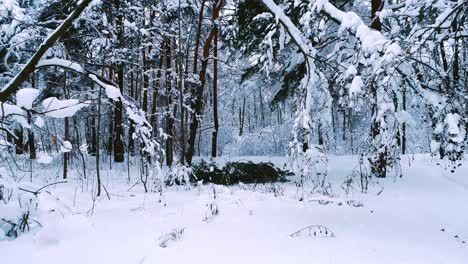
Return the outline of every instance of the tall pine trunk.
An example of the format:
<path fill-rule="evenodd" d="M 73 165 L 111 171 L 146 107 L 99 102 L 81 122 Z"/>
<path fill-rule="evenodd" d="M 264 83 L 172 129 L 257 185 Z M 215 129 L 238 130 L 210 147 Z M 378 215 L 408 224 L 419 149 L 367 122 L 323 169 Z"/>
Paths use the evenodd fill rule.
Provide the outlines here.
<path fill-rule="evenodd" d="M 114 124 L 114 133 L 115 133 L 113 145 L 114 149 L 114 162 L 120 163 L 124 161 L 124 156 L 125 152 L 124 145 L 123 112 L 123 108 L 122 101 L 120 100 L 115 103 Z M 116 8 L 118 13 L 117 18 L 118 35 L 117 36 L 119 44 L 119 48 L 124 48 L 124 27 L 122 11 L 120 8 L 120 0 L 116 0 Z M 124 67 L 122 62 L 117 63 L 117 70 L 118 84 L 121 94 L 123 94 L 124 84 Z"/>
<path fill-rule="evenodd" d="M 198 127 L 200 122 L 199 118 L 201 117 L 203 110 L 203 97 L 204 89 L 206 81 L 206 76 L 209 56 L 211 45 L 215 35 L 215 27 L 212 27 L 205 42 L 203 49 L 203 55 L 201 67 L 199 75 L 199 80 L 198 85 L 196 89 L 192 89 L 192 101 L 193 99 L 192 107 L 193 111 L 191 115 L 190 127 L 190 131 L 188 141 L 188 148 L 186 156 L 186 160 L 188 164 L 191 164 L 195 149 L 195 144 Z M 215 0 L 214 5 L 212 16 L 212 21 L 216 21 L 219 16 L 222 7 L 224 3 L 224 0 Z"/>
<path fill-rule="evenodd" d="M 166 55 L 165 53 L 166 61 L 166 77 L 165 75 L 166 81 L 166 107 L 165 112 L 166 132 L 167 136 L 166 143 L 166 163 L 168 167 L 172 166 L 173 160 L 173 142 L 174 134 L 173 129 L 174 123 L 174 119 L 172 111 L 172 83 L 171 85 L 172 80 L 171 55 L 171 41 L 169 38 L 166 43 Z"/>
<path fill-rule="evenodd" d="M 215 26 L 214 45 L 214 58 L 213 67 L 214 65 L 213 74 L 213 112 L 214 128 L 212 134 L 212 145 L 211 156 L 216 158 L 217 154 L 217 150 L 218 132 L 219 128 L 218 113 L 218 31 L 217 26 Z"/>
<path fill-rule="evenodd" d="M 380 124 L 378 119 L 377 121 L 378 109 L 377 103 L 378 99 L 377 97 L 378 83 L 372 82 L 370 87 L 371 93 L 372 99 L 373 97 L 371 108 L 372 119 L 371 124 L 371 135 L 374 151 L 377 156 L 371 158 L 370 161 L 371 173 L 377 177 L 386 177 L 387 172 L 388 158 L 388 150 L 386 145 L 383 150 L 379 150 L 383 146 L 376 146 L 375 142 L 380 134 Z M 383 6 L 382 0 L 371 0 L 371 28 L 378 31 L 381 31 L 381 22 L 376 13 L 381 10 Z"/>

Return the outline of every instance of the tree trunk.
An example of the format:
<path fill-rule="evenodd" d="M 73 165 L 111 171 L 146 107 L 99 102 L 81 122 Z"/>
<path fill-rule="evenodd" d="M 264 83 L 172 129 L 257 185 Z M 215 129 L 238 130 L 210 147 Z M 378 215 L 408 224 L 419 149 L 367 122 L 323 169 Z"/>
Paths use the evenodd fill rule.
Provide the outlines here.
<path fill-rule="evenodd" d="M 96 143 L 96 153 L 95 157 L 96 167 L 97 187 L 97 196 L 99 197 L 101 193 L 101 187 L 100 166 L 100 141 L 98 135 L 100 134 L 101 116 L 101 101 L 102 89 L 103 88 L 99 87 L 98 98 L 97 120 L 96 131 L 97 140 Z"/>
<path fill-rule="evenodd" d="M 21 127 L 18 128 L 14 130 L 14 131 L 16 138 L 14 139 L 15 149 L 15 153 L 18 155 L 20 155 L 24 153 L 23 133 L 23 128 Z"/>
<path fill-rule="evenodd" d="M 166 80 L 166 111 L 165 109 L 166 134 L 168 135 L 166 141 L 166 163 L 168 167 L 172 166 L 173 160 L 173 144 L 174 132 L 173 134 L 174 119 L 172 111 L 172 88 L 171 84 L 172 80 L 171 76 L 172 72 L 171 65 L 171 41 L 169 38 L 166 43 L 166 52 L 165 56 L 166 60 L 166 70 L 165 74 Z"/>
<path fill-rule="evenodd" d="M 118 100 L 115 104 L 114 124 L 115 130 L 115 135 L 113 144 L 114 150 L 114 162 L 120 163 L 124 161 L 124 157 L 125 151 L 124 147 L 124 143 L 123 115 L 123 108 L 122 101 Z M 120 8 L 120 0 L 116 0 L 116 7 L 119 13 L 117 16 L 118 38 L 120 48 L 124 48 L 124 27 L 122 11 Z M 124 66 L 122 62 L 119 62 L 117 66 L 118 83 L 121 94 L 123 94 L 124 84 Z"/>
<path fill-rule="evenodd" d="M 406 134 L 406 122 L 402 124 L 402 135 L 401 146 L 402 154 L 406 154 L 406 141 L 407 143 Z M 402 107 L 403 111 L 406 111 L 406 86 L 403 86 L 402 95 Z"/>
<path fill-rule="evenodd" d="M 64 152 L 63 155 L 63 179 L 67 179 L 68 172 L 68 168 L 69 152 Z M 64 139 L 65 141 L 69 141 L 69 118 L 67 117 L 65 118 L 64 119 Z"/>
<path fill-rule="evenodd" d="M 191 105 L 193 110 L 191 117 L 189 138 L 188 141 L 188 148 L 186 158 L 188 164 L 191 164 L 195 149 L 195 144 L 196 136 L 200 120 L 198 119 L 201 117 L 203 109 L 203 97 L 204 89 L 206 81 L 206 74 L 208 63 L 208 59 L 212 42 L 214 38 L 215 32 L 215 26 L 210 31 L 208 36 L 205 42 L 203 50 L 203 56 L 200 73 L 199 74 L 199 84 L 196 90 L 194 88 L 192 91 L 192 98 L 195 102 Z M 216 21 L 219 16 L 220 10 L 224 3 L 224 0 L 216 0 L 214 4 L 213 12 L 212 17 L 212 21 Z"/>
<path fill-rule="evenodd" d="M 177 58 L 178 66 L 178 78 L 179 94 L 180 116 L 180 139 L 181 149 L 180 158 L 180 162 L 183 166 L 185 163 L 185 148 L 186 150 L 185 141 L 185 125 L 184 121 L 185 117 L 184 94 L 184 80 L 185 82 L 184 76 L 182 52 L 181 23 L 181 15 L 180 0 L 179 3 L 178 30 L 178 43 L 178 54 Z"/>
<path fill-rule="evenodd" d="M 135 145 L 135 141 L 133 137 L 133 135 L 135 131 L 135 125 L 134 121 L 130 119 L 130 124 L 128 132 L 128 151 L 129 155 L 133 156 L 134 155 Z M 133 97 L 136 92 L 134 88 L 133 72 L 130 72 L 130 97 Z M 146 114 L 146 112 L 148 110 L 144 110 Z"/>
<path fill-rule="evenodd" d="M 381 31 L 382 28 L 380 19 L 379 18 L 377 15 L 377 12 L 381 11 L 383 7 L 383 3 L 382 0 L 371 0 L 371 17 L 372 19 L 370 27 L 378 31 Z"/>
<path fill-rule="evenodd" d="M 153 90 L 152 107 L 150 122 L 154 132 L 155 134 L 157 130 L 157 121 L 158 123 L 157 114 L 157 106 L 158 94 L 158 90 L 160 87 L 160 81 L 162 73 L 163 60 L 163 56 L 161 56 L 159 65 L 156 78 L 155 78 Z M 162 48 L 163 50 L 164 48 L 164 43 Z"/>
<path fill-rule="evenodd" d="M 372 158 L 370 161 L 370 165 L 372 174 L 378 177 L 386 177 L 388 161 L 388 151 L 386 145 L 383 150 L 379 149 L 382 146 L 375 146 L 374 142 L 377 138 L 380 133 L 380 124 L 377 118 L 378 111 L 377 100 L 378 102 L 377 93 L 377 84 L 374 82 L 370 85 L 371 95 L 373 99 L 371 109 L 372 116 L 371 127 L 371 136 L 374 146 L 373 145 L 374 151 L 377 156 Z M 377 17 L 377 12 L 381 11 L 383 7 L 383 2 L 380 0 L 371 0 L 371 18 L 372 16 L 371 28 L 381 32 L 381 22 L 378 16 Z"/>
<path fill-rule="evenodd" d="M 245 114 L 246 102 L 246 98 L 244 95 L 243 100 L 242 107 L 239 108 L 239 136 L 241 136 L 243 135 L 245 119 Z"/>
<path fill-rule="evenodd" d="M 194 66 L 193 73 L 196 74 L 198 73 L 198 52 L 200 44 L 201 34 L 203 18 L 205 4 L 206 2 L 206 0 L 202 0 L 199 16 L 199 19 L 197 27 L 196 41 L 195 45 L 194 56 Z"/>
<path fill-rule="evenodd" d="M 36 154 L 35 137 L 34 132 L 31 127 L 30 129 L 29 127 L 28 134 L 28 141 L 30 158 L 31 160 L 36 159 Z M 36 88 L 36 84 L 34 76 L 34 73 L 31 79 L 31 83 L 33 88 Z M 29 123 L 32 124 L 32 120 L 31 115 L 28 111 L 27 115 Z"/>
<path fill-rule="evenodd" d="M 217 150 L 218 132 L 219 128 L 218 115 L 218 31 L 217 26 L 215 26 L 214 44 L 214 48 L 213 77 L 213 112 L 214 128 L 212 134 L 212 145 L 211 156 L 213 157 L 217 157 Z"/>

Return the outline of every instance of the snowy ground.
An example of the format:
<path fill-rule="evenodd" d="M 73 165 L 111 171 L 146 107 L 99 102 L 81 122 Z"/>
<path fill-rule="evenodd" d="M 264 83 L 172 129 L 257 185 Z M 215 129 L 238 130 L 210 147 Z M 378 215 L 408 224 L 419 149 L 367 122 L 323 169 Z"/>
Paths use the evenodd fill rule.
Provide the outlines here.
<path fill-rule="evenodd" d="M 114 264 L 147 263 L 373 263 L 434 263 L 447 264 L 468 263 L 468 166 L 467 162 L 454 174 L 447 173 L 424 156 L 418 156 L 414 159 L 404 159 L 404 177 L 400 179 L 389 178 L 371 186 L 368 194 L 360 194 L 356 188 L 347 197 L 339 186 L 352 171 L 355 157 L 332 157 L 330 163 L 330 178 L 338 197 L 329 200 L 334 202 L 324 205 L 316 202 L 312 196 L 302 202 L 298 202 L 296 190 L 293 184 L 281 184 L 285 195 L 276 197 L 261 186 L 254 190 L 237 186 L 228 188 L 216 186 L 218 214 L 208 221 L 204 221 L 208 211 L 207 205 L 212 199 L 210 186 L 197 187 L 187 190 L 181 187 L 168 189 L 165 193 L 167 205 L 158 202 L 159 195 L 153 193 L 145 194 L 139 185 L 128 191 L 132 184 L 125 181 L 126 172 L 120 172 L 115 168 L 109 173 L 104 173 L 104 182 L 110 194 L 110 200 L 105 196 L 97 200 L 94 207 L 90 192 L 82 192 L 75 181 L 50 187 L 50 191 L 61 200 L 71 213 L 56 217 L 60 212 L 51 213 L 50 219 L 43 215 L 44 228 L 23 235 L 13 241 L 0 241 L 0 262 L 4 264 L 35 263 L 110 263 Z M 322 225 L 334 232 L 334 237 L 302 235 L 298 237 L 289 236 L 296 231 L 310 225 Z M 168 242 L 165 248 L 160 246 L 160 237 L 174 229 L 181 229 L 185 230 L 180 239 Z M 350 206 L 345 203 L 350 200 L 361 202 L 363 207 Z M 281 164 L 282 158 L 273 158 L 275 164 Z"/>

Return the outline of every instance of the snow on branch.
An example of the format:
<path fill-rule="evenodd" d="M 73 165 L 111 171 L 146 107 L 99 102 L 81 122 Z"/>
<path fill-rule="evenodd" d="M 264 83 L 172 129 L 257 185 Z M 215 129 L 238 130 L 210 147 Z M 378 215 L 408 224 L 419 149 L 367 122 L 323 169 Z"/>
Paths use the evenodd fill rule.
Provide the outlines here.
<path fill-rule="evenodd" d="M 36 64 L 36 68 L 52 66 L 56 66 L 69 69 L 74 71 L 78 73 L 84 74 L 85 72 L 81 66 L 77 63 L 63 59 L 55 58 L 54 59 L 50 59 L 44 60 L 39 61 L 37 65 Z"/>
<path fill-rule="evenodd" d="M 395 44 L 391 45 L 389 39 L 387 39 L 378 31 L 372 29 L 364 23 L 360 16 L 353 12 L 345 12 L 340 10 L 327 0 L 316 0 L 312 7 L 312 9 L 323 13 L 339 24 L 340 24 L 340 31 L 347 30 L 351 31 L 359 40 L 364 51 L 371 53 L 383 51 L 385 44 L 389 44 L 390 45 L 387 49 L 386 54 L 391 53 L 394 55 L 398 55 L 402 50 Z"/>
<path fill-rule="evenodd" d="M 58 67 L 73 71 L 87 77 L 104 89 L 107 97 L 115 101 L 121 101 L 127 112 L 129 120 L 130 119 L 137 125 L 136 132 L 144 143 L 144 149 L 147 153 L 154 154 L 154 150 L 158 147 L 156 142 L 152 139 L 152 129 L 143 112 L 134 104 L 123 97 L 118 87 L 111 81 L 104 78 L 100 77 L 92 71 L 83 67 L 77 63 L 63 59 L 53 58 L 55 59 L 42 60 L 36 64 L 36 68 L 55 66 Z M 55 97 L 54 100 L 46 103 L 54 102 L 53 106 L 48 105 L 48 110 L 53 109 L 46 114 L 55 117 L 63 117 L 68 115 L 77 111 L 88 104 L 88 102 L 80 103 L 71 99 L 66 102 L 58 100 Z M 60 107 L 62 103 L 67 105 L 70 107 L 66 107 L 67 111 L 61 111 L 66 108 Z"/>
<path fill-rule="evenodd" d="M 109 80 L 105 80 L 99 77 L 91 71 L 83 68 L 80 64 L 64 59 L 55 58 L 53 59 L 42 60 L 37 64 L 36 69 L 43 67 L 47 67 L 54 66 L 59 67 L 70 70 L 85 76 L 89 78 L 93 81 L 100 86 L 105 89 L 107 97 L 117 102 L 122 96 L 120 90 L 113 84 Z"/>
<path fill-rule="evenodd" d="M 288 16 L 284 13 L 283 9 L 273 2 L 273 0 L 261 0 L 264 4 L 269 10 L 271 12 L 275 15 L 276 21 L 281 23 L 289 34 L 293 40 L 298 46 L 301 51 L 305 56 L 309 56 L 314 57 L 316 53 L 316 51 L 310 44 L 308 40 L 304 37 L 302 33 L 293 23 Z"/>
<path fill-rule="evenodd" d="M 37 50 L 22 69 L 0 90 L 0 102 L 5 102 L 10 95 L 13 94 L 35 69 L 37 64 L 50 47 L 52 47 L 57 40 L 71 27 L 73 23 L 81 14 L 84 10 L 93 0 L 81 0 L 78 4 L 74 11 L 64 20 L 62 24 L 53 31 L 42 43 Z"/>
<path fill-rule="evenodd" d="M 311 109 L 312 93 L 310 90 L 315 84 L 319 82 L 320 75 L 316 74 L 316 66 L 313 60 L 316 56 L 317 52 L 315 48 L 313 48 L 309 41 L 284 12 L 282 8 L 273 2 L 273 0 L 261 0 L 267 8 L 268 8 L 270 12 L 274 14 L 277 22 L 281 23 L 281 24 L 299 48 L 302 53 L 303 53 L 306 60 L 308 69 L 308 73 L 302 85 L 307 88 L 305 106 L 305 112 L 306 116 L 308 116 Z M 309 119 L 310 118 L 306 117 L 303 126 L 307 128 Z M 322 89 L 325 92 L 327 99 L 329 95 L 325 89 Z"/>

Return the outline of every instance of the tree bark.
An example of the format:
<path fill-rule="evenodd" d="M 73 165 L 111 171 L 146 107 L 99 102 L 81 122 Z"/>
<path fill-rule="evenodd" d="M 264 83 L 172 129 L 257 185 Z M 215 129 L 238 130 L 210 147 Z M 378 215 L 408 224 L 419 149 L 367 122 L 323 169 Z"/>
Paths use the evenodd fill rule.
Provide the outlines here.
<path fill-rule="evenodd" d="M 63 179 L 67 179 L 68 171 L 68 166 L 69 154 L 68 152 L 64 152 L 63 155 Z M 64 119 L 64 140 L 67 141 L 69 140 L 69 118 L 67 117 L 65 118 Z"/>
<path fill-rule="evenodd" d="M 124 154 L 125 154 L 123 134 L 124 134 L 123 123 L 123 104 L 121 100 L 120 100 L 115 103 L 114 123 L 115 135 L 113 144 L 114 150 L 114 162 L 120 163 L 124 161 Z M 116 8 L 119 13 L 118 13 L 116 22 L 118 29 L 117 37 L 119 42 L 119 47 L 122 48 L 124 47 L 124 27 L 122 11 L 120 8 L 120 0 L 116 0 Z M 121 93 L 123 94 L 124 84 L 124 67 L 122 62 L 119 62 L 117 66 L 118 85 Z"/>
<path fill-rule="evenodd" d="M 16 138 L 14 139 L 15 149 L 15 153 L 18 155 L 20 155 L 24 153 L 23 133 L 23 129 L 24 128 L 20 127 L 14 130 Z"/>
<path fill-rule="evenodd" d="M 177 57 L 178 69 L 178 80 L 179 94 L 180 116 L 180 139 L 181 149 L 180 158 L 180 162 L 183 166 L 185 163 L 185 148 L 186 150 L 185 141 L 185 125 L 184 121 L 185 117 L 185 111 L 184 100 L 185 102 L 184 93 L 185 95 L 184 86 L 185 81 L 184 76 L 184 69 L 182 61 L 183 61 L 181 29 L 181 11 L 180 0 L 179 0 L 179 4 L 178 31 L 178 53 Z"/>
<path fill-rule="evenodd" d="M 218 113 L 218 31 L 217 26 L 215 26 L 214 41 L 214 48 L 213 77 L 213 112 L 214 128 L 212 134 L 212 145 L 211 156 L 213 157 L 217 157 L 217 150 L 218 132 L 219 128 Z"/>
<path fill-rule="evenodd" d="M 193 73 L 196 74 L 198 73 L 198 52 L 200 44 L 201 33 L 202 27 L 203 17 L 206 0 L 202 0 L 199 16 L 199 21 L 198 21 L 196 38 L 194 54 L 194 66 Z"/>
<path fill-rule="evenodd" d="M 388 161 L 388 151 L 386 145 L 383 150 L 377 150 L 377 156 L 375 160 L 371 160 L 370 165 L 372 174 L 378 177 L 386 177 Z M 377 102 L 377 85 L 374 81 L 370 86 L 371 95 L 373 99 L 371 109 L 372 113 L 371 128 L 371 137 L 373 142 L 377 138 L 380 133 L 380 124 L 377 118 L 377 114 L 378 109 Z M 377 17 L 377 12 L 382 10 L 383 4 L 381 0 L 371 0 L 371 14 L 372 20 L 370 28 L 381 31 L 381 22 L 378 16 Z M 375 148 L 380 148 L 380 146 L 372 146 Z"/>
<path fill-rule="evenodd" d="M 199 119 L 201 116 L 203 109 L 203 97 L 204 89 L 206 81 L 206 75 L 208 63 L 208 59 L 212 42 L 214 38 L 215 32 L 215 27 L 212 27 L 206 40 L 204 45 L 203 52 L 203 57 L 200 71 L 199 76 L 199 84 L 196 90 L 192 88 L 192 99 L 195 101 L 192 105 L 193 112 L 191 116 L 190 129 L 189 137 L 188 142 L 188 148 L 186 158 L 187 163 L 191 164 L 195 149 L 195 144 L 196 136 L 200 120 Z M 212 19 L 215 22 L 219 16 L 220 11 L 224 3 L 224 0 L 216 0 L 214 4 Z"/>
<path fill-rule="evenodd" d="M 158 123 L 157 114 L 157 106 L 158 94 L 158 90 L 160 87 L 160 81 L 162 73 L 163 60 L 163 56 L 161 55 L 160 61 L 158 69 L 156 78 L 154 82 L 153 93 L 152 104 L 152 108 L 150 122 L 154 131 L 156 132 L 157 130 L 157 121 Z M 164 43 L 162 48 L 163 50 L 164 48 Z"/>
<path fill-rule="evenodd" d="M 128 151 L 129 155 L 133 156 L 134 155 L 135 145 L 135 141 L 133 137 L 133 135 L 135 131 L 135 124 L 132 119 L 131 121 L 130 119 L 130 124 L 128 132 Z M 134 87 L 133 72 L 130 72 L 130 97 L 134 97 L 134 92 L 136 92 Z M 148 109 L 145 110 L 145 114 L 147 110 Z"/>
<path fill-rule="evenodd" d="M 381 31 L 382 28 L 380 19 L 377 15 L 377 12 L 381 11 L 383 7 L 383 3 L 382 0 L 371 0 L 371 17 L 372 19 L 370 27 L 378 31 Z"/>
<path fill-rule="evenodd" d="M 166 55 L 165 53 L 166 61 L 166 69 L 165 73 L 166 81 L 166 111 L 165 109 L 166 134 L 168 135 L 166 141 L 166 165 L 170 167 L 173 162 L 173 142 L 174 134 L 173 129 L 174 123 L 174 119 L 172 111 L 172 88 L 171 84 L 172 80 L 171 57 L 171 41 L 169 38 L 166 43 Z"/>

